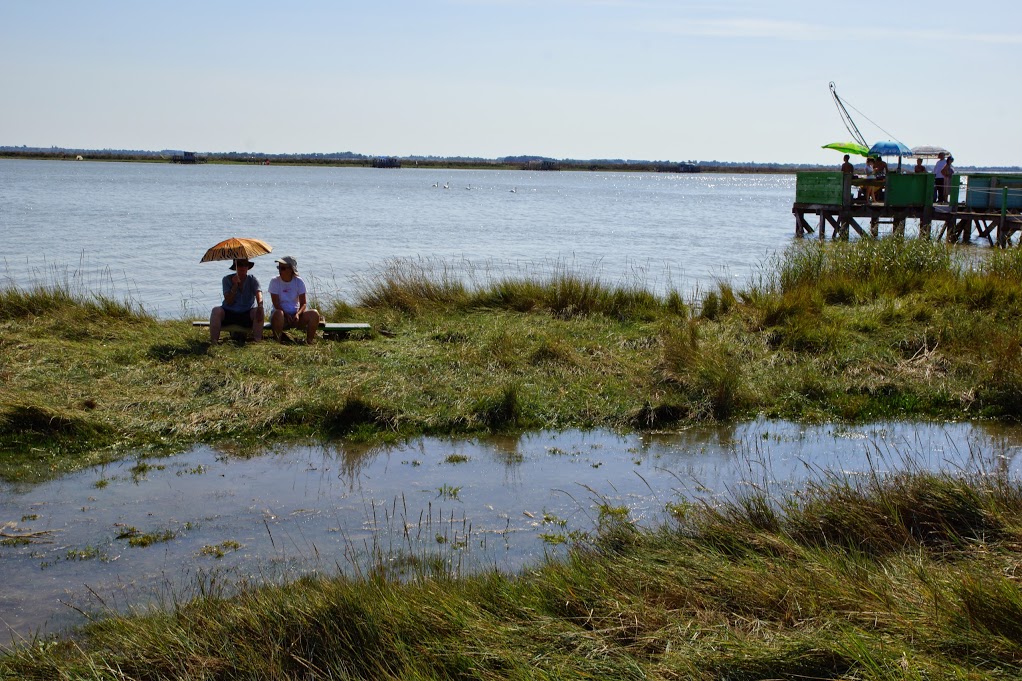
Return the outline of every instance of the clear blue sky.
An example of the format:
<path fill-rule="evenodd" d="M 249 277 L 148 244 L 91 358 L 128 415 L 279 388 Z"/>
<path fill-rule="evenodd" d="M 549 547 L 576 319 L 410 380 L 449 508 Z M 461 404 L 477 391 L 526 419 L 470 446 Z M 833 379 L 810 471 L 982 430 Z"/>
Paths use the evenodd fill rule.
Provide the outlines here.
<path fill-rule="evenodd" d="M 911 146 L 931 143 L 952 149 L 959 165 L 1022 165 L 1022 137 L 1017 131 L 1022 96 L 1014 74 L 1022 56 L 1022 2 L 1003 0 L 975 3 L 938 0 L 777 1 L 544 0 L 294 1 L 233 0 L 0 0 L 0 145 L 291 153 L 348 151 L 380 155 L 496 156 L 530 154 L 555 157 L 839 163 L 839 154 L 818 147 L 849 138 L 831 100 L 827 83 L 834 80 L 869 142 L 893 137 Z"/>

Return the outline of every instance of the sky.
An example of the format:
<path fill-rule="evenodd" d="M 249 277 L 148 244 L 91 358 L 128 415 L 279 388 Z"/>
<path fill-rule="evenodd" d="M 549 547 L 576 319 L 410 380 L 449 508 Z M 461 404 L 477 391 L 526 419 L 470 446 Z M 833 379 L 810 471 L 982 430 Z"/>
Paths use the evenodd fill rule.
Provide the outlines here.
<path fill-rule="evenodd" d="M 529 154 L 556 158 L 840 164 L 840 154 L 820 146 L 850 139 L 828 89 L 832 81 L 868 142 L 895 139 L 911 146 L 936 145 L 951 149 L 959 166 L 1022 165 L 1022 137 L 1017 131 L 1022 95 L 1014 74 L 1022 56 L 1022 2 L 993 0 L 977 4 L 941 0 L 775 1 L 723 0 L 373 0 L 147 0 L 0 0 L 0 145 L 213 152 L 322 153 L 349 151 L 370 155 L 498 157 Z"/>

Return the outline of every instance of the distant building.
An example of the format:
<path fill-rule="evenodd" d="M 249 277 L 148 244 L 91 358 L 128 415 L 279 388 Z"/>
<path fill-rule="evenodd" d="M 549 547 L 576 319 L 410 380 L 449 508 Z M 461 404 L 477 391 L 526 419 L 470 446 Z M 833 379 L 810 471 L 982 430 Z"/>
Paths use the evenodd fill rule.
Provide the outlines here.
<path fill-rule="evenodd" d="M 654 167 L 656 172 L 690 173 L 697 173 L 701 171 L 698 165 L 689 163 L 679 163 L 681 162 L 673 164 L 658 164 Z"/>
<path fill-rule="evenodd" d="M 173 163 L 189 164 L 206 163 L 206 158 L 195 155 L 195 152 L 181 152 L 183 153 L 174 155 L 171 159 Z"/>
<path fill-rule="evenodd" d="M 375 168 L 401 168 L 401 163 L 399 159 L 395 157 L 388 157 L 386 158 L 373 158 L 372 161 L 371 166 Z"/>

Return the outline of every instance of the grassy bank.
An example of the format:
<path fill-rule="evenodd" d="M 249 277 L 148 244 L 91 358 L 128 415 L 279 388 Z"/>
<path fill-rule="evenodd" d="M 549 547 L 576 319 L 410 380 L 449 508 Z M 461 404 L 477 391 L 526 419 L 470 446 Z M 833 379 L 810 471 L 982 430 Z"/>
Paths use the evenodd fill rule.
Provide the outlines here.
<path fill-rule="evenodd" d="M 157 321 L 136 307 L 60 287 L 0 290 L 0 476 L 6 479 L 37 479 L 132 452 L 171 450 L 202 442 L 249 448 L 256 442 L 338 437 L 373 439 L 535 428 L 669 428 L 697 421 L 744 418 L 758 413 L 795 419 L 964 418 L 1016 419 L 1022 411 L 1021 253 L 1017 250 L 991 252 L 974 262 L 938 243 L 887 240 L 838 244 L 802 243 L 769 265 L 760 282 L 738 289 L 723 284 L 688 302 L 675 293 L 655 295 L 638 287 L 613 287 L 579 273 L 491 281 L 472 286 L 416 263 L 397 263 L 362 282 L 355 302 L 318 301 L 328 319 L 370 321 L 374 332 L 310 346 L 209 344 L 207 335 L 184 321 Z"/>
<path fill-rule="evenodd" d="M 382 560 L 361 579 L 309 578 L 283 588 L 251 588 L 229 599 L 211 593 L 166 612 L 136 617 L 111 616 L 91 625 L 72 640 L 41 640 L 0 659 L 0 677 L 24 679 L 707 679 L 1015 679 L 1022 673 L 1022 598 L 1017 575 L 1022 555 L 1022 489 L 1003 475 L 952 476 L 908 473 L 890 479 L 866 478 L 857 484 L 838 478 L 780 499 L 759 491 L 717 506 L 676 504 L 667 525 L 649 530 L 636 527 L 621 508 L 603 507 L 596 532 L 577 541 L 566 560 L 548 561 L 516 576 L 485 573 L 457 580 L 422 563 L 412 580 L 394 580 L 391 561 Z"/>

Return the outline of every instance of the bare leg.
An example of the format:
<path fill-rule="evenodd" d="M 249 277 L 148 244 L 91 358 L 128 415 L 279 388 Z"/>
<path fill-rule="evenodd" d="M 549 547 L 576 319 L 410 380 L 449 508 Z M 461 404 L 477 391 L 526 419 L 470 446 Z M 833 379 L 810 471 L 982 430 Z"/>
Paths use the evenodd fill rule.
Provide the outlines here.
<path fill-rule="evenodd" d="M 271 325 L 273 336 L 278 342 L 282 342 L 283 338 L 283 333 L 285 321 L 285 317 L 283 311 L 274 308 L 271 318 Z"/>
<path fill-rule="evenodd" d="M 258 305 L 252 309 L 250 315 L 252 318 L 252 333 L 254 341 L 262 341 L 264 321 L 264 311 L 262 306 Z"/>
<path fill-rule="evenodd" d="M 218 306 L 212 309 L 210 317 L 210 323 L 209 327 L 211 343 L 218 343 L 220 335 L 222 323 L 224 316 L 224 312 L 223 308 Z"/>
<path fill-rule="evenodd" d="M 303 313 L 301 321 L 306 326 L 307 335 L 306 342 L 310 345 L 315 344 L 316 333 L 320 319 L 320 316 L 317 310 L 311 309 Z"/>

